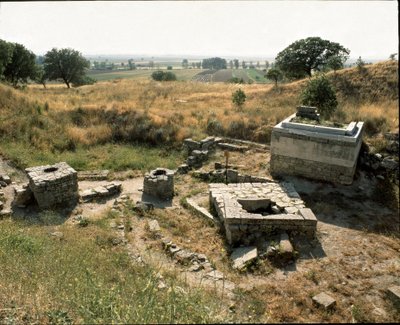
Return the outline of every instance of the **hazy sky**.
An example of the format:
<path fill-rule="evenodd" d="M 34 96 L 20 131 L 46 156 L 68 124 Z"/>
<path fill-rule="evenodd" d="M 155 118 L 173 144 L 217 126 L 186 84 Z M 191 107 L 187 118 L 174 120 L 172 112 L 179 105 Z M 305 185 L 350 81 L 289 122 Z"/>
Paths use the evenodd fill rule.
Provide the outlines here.
<path fill-rule="evenodd" d="M 0 38 L 8 41 L 21 43 L 37 54 L 42 54 L 54 47 L 71 47 L 85 54 L 142 54 L 163 55 L 170 54 L 267 57 L 275 58 L 276 54 L 294 41 L 311 36 L 318 36 L 341 44 L 351 50 L 351 57 L 387 59 L 390 54 L 398 52 L 398 6 L 396 1 L 166 1 L 70 2 L 0 2 Z"/>

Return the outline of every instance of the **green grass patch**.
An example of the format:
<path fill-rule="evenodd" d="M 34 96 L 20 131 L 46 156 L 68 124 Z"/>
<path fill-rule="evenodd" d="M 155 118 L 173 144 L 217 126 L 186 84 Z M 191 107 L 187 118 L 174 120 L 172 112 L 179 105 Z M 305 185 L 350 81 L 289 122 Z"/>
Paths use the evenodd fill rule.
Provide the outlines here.
<path fill-rule="evenodd" d="M 246 71 L 248 72 L 247 73 L 250 79 L 251 78 L 254 82 L 259 83 L 270 83 L 270 81 L 264 77 L 264 73 L 261 71 L 254 69 L 250 69 Z"/>
<path fill-rule="evenodd" d="M 20 142 L 0 141 L 0 153 L 14 162 L 17 167 L 22 168 L 48 164 L 53 164 L 57 162 L 64 161 L 74 168 L 79 171 L 83 170 L 106 169 L 113 171 L 119 171 L 131 169 L 146 171 L 159 167 L 174 169 L 184 160 L 182 153 L 176 150 L 170 150 L 160 147 L 149 147 L 141 145 L 131 145 L 113 144 L 97 145 L 87 149 L 79 147 L 74 151 L 54 152 L 44 150 L 40 150 L 26 145 Z"/>
<path fill-rule="evenodd" d="M 109 231 L 101 229 L 93 225 L 83 228 L 61 226 L 58 230 L 64 233 L 62 240 L 48 234 L 52 228 L 35 226 L 4 220 L 0 223 L 0 298 L 0 323 L 197 323 L 212 322 L 216 320 L 219 306 L 217 299 L 201 291 L 191 289 L 171 275 L 164 275 L 164 279 L 169 289 L 158 289 L 157 270 L 149 266 L 138 266 L 133 264 L 123 248 L 110 245 L 99 245 L 100 239 L 110 237 Z"/>

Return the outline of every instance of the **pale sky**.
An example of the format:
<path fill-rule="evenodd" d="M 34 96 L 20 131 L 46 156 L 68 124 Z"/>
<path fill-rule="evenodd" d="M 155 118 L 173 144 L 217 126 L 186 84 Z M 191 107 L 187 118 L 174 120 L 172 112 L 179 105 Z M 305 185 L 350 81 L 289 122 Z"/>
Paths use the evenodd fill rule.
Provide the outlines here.
<path fill-rule="evenodd" d="M 85 55 L 104 54 L 194 55 L 268 57 L 274 58 L 279 52 L 296 40 L 312 36 L 316 36 L 339 43 L 350 50 L 352 58 L 387 59 L 390 54 L 398 52 L 398 6 L 396 1 L 164 1 L 72 2 L 0 2 L 0 39 L 20 43 L 37 54 L 43 54 L 52 48 L 72 47 Z"/>

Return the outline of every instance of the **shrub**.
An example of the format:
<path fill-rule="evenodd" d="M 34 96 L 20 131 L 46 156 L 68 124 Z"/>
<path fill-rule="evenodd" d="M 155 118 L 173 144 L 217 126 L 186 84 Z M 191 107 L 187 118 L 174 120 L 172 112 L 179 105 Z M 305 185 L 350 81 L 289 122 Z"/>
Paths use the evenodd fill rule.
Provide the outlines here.
<path fill-rule="evenodd" d="M 212 135 L 223 135 L 224 133 L 224 129 L 221 123 L 217 120 L 213 118 L 208 120 L 206 130 L 207 134 Z"/>
<path fill-rule="evenodd" d="M 387 123 L 387 122 L 386 118 L 382 116 L 383 117 L 371 117 L 366 119 L 364 123 L 364 128 L 365 132 L 368 136 L 372 136 L 384 131 L 386 127 Z"/>
<path fill-rule="evenodd" d="M 170 72 L 164 72 L 160 70 L 153 72 L 151 76 L 153 80 L 160 81 L 173 81 L 177 80 L 176 76 L 174 73 Z"/>
<path fill-rule="evenodd" d="M 301 100 L 303 105 L 308 105 L 317 107 L 322 117 L 328 119 L 333 113 L 336 109 L 338 105 L 335 92 L 329 80 L 323 75 L 318 77 L 310 80 L 304 90 L 301 94 Z"/>
<path fill-rule="evenodd" d="M 240 109 L 242 108 L 246 100 L 246 96 L 244 92 L 240 88 L 233 93 L 232 94 L 232 101 L 235 106 Z"/>

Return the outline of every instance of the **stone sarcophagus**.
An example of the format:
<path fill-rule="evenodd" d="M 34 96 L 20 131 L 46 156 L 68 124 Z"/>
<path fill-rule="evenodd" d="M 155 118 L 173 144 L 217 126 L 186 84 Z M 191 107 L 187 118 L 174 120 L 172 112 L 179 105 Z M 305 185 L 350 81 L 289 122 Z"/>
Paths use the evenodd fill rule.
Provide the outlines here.
<path fill-rule="evenodd" d="M 271 150 L 270 171 L 272 176 L 289 175 L 301 176 L 309 178 L 343 184 L 352 184 L 355 172 L 359 153 L 362 141 L 363 122 L 352 122 L 342 127 L 328 127 L 317 124 L 313 124 L 299 123 L 292 121 L 297 114 L 293 114 L 275 126 L 272 131 L 271 140 Z"/>

